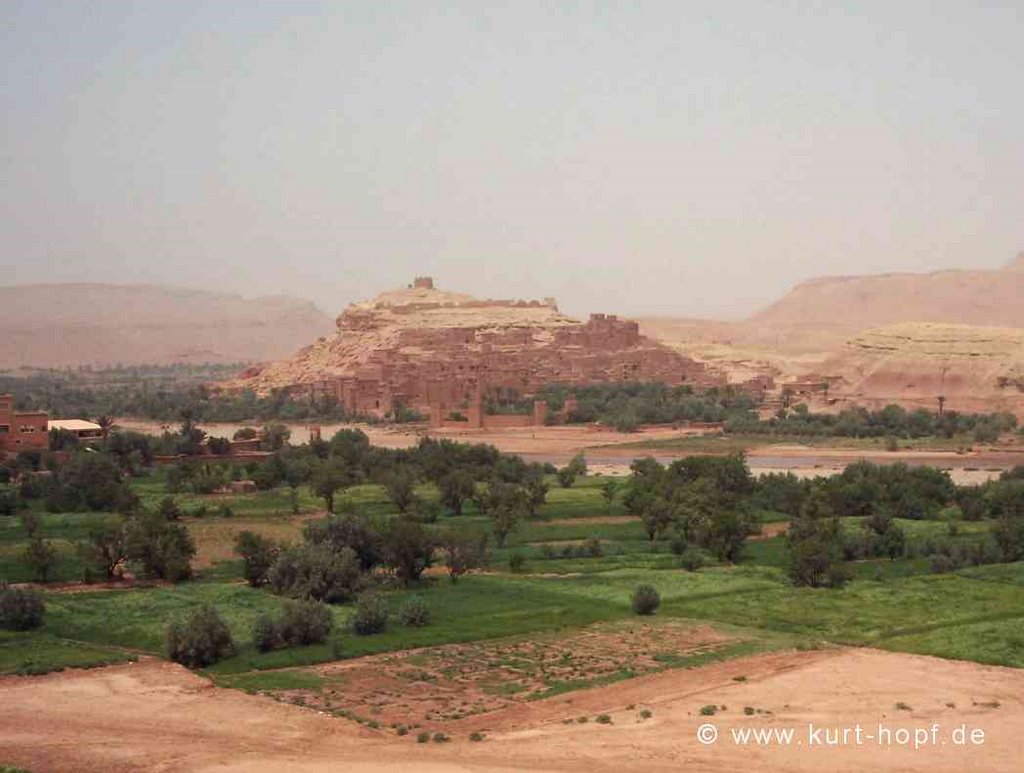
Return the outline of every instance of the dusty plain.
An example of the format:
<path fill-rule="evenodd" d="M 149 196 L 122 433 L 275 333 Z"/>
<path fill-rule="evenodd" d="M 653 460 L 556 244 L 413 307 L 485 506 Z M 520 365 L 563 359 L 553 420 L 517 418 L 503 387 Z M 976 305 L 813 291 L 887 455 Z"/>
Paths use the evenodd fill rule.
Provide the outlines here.
<path fill-rule="evenodd" d="M 829 649 L 812 652 L 778 652 L 727 661 L 691 670 L 670 670 L 603 687 L 516 705 L 491 716 L 484 741 L 476 743 L 459 736 L 446 743 L 417 744 L 412 735 L 400 738 L 309 709 L 214 686 L 207 680 L 173 664 L 147 659 L 135 664 L 0 681 L 5 698 L 0 708 L 0 757 L 30 770 L 251 771 L 407 770 L 444 771 L 548 770 L 553 771 L 686 770 L 711 771 L 1019 771 L 1019 732 L 1024 720 L 1024 671 L 865 649 Z M 794 729 L 792 743 L 742 744 L 732 734 L 747 728 Z M 823 730 L 859 726 L 862 742 L 827 744 Z M 699 727 L 714 724 L 718 741 L 707 745 L 696 740 Z M 726 706 L 710 717 L 699 714 L 705 705 Z M 886 728 L 894 735 L 891 744 L 877 741 Z M 910 733 L 910 741 L 900 744 L 900 729 Z M 607 713 L 609 724 L 592 721 Z M 954 736 L 961 728 L 967 743 Z"/>

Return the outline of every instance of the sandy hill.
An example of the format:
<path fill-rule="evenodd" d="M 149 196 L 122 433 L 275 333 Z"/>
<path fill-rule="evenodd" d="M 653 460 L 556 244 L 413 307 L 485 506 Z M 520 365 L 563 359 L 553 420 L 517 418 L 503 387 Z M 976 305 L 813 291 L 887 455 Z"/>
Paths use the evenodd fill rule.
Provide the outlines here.
<path fill-rule="evenodd" d="M 833 386 L 833 391 L 860 402 L 920 402 L 932 408 L 938 395 L 946 396 L 948 407 L 963 410 L 1005 410 L 1017 413 L 1024 411 L 1024 328 L 1005 328 L 929 323 L 903 323 L 865 331 L 852 338 L 825 362 L 822 372 L 842 379 Z"/>
<path fill-rule="evenodd" d="M 801 283 L 778 302 L 743 321 L 735 323 L 681 318 L 641 318 L 641 332 L 741 381 L 757 373 L 771 373 L 779 384 L 827 375 L 839 378 L 830 394 L 863 403 L 893 401 L 931 405 L 940 393 L 948 397 L 950 406 L 965 410 L 1004 409 L 1024 413 L 1024 359 L 1020 344 L 1024 337 L 1024 252 L 999 271 L 952 270 L 921 274 L 897 274 L 820 278 Z"/>
<path fill-rule="evenodd" d="M 674 383 L 712 383 L 704 368 L 693 360 L 641 335 L 635 322 L 595 313 L 586 323 L 560 313 L 552 298 L 541 301 L 483 300 L 434 288 L 429 279 L 422 278 L 423 285 L 383 293 L 371 300 L 350 305 L 338 318 L 336 334 L 316 341 L 288 359 L 248 369 L 225 388 L 247 388 L 263 393 L 282 389 L 306 393 L 320 391 L 339 399 L 350 411 L 386 413 L 395 400 L 417 408 L 435 404 L 456 405 L 472 393 L 511 390 L 523 396 L 548 383 L 581 383 L 623 380 L 658 380 Z"/>
<path fill-rule="evenodd" d="M 846 338 L 867 329 L 908 321 L 1008 327 L 1024 327 L 1024 253 L 1001 270 L 950 270 L 921 274 L 902 273 L 841 277 L 822 277 L 801 283 L 780 300 L 738 325 L 739 338 L 748 343 L 763 343 L 782 350 L 812 350 L 841 343 Z"/>
<path fill-rule="evenodd" d="M 148 285 L 58 284 L 0 287 L 0 367 L 8 368 L 26 365 L 46 367 L 72 366 L 82 364 L 161 364 L 177 362 L 227 362 L 254 361 L 283 356 L 310 339 L 331 331 L 331 319 L 310 302 L 284 296 L 248 299 L 235 295 Z"/>

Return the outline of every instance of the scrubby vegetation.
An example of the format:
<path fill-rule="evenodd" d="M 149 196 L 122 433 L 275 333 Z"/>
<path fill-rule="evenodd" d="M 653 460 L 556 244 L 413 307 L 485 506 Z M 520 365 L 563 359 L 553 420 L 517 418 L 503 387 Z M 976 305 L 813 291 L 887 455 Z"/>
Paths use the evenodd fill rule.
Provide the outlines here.
<path fill-rule="evenodd" d="M 286 604 L 278 616 L 267 613 L 257 617 L 253 625 L 252 636 L 253 644 L 261 653 L 284 647 L 301 646 L 325 642 L 331 632 L 333 621 L 329 607 L 322 603 L 310 601 L 299 601 Z"/>
<path fill-rule="evenodd" d="M 661 601 L 660 595 L 654 587 L 648 584 L 640 584 L 634 591 L 632 596 L 631 605 L 634 612 L 639 615 L 652 615 L 660 605 Z"/>
<path fill-rule="evenodd" d="M 168 627 L 166 637 L 166 648 L 167 656 L 174 661 L 190 667 L 199 667 L 208 666 L 233 653 L 234 645 L 231 633 L 227 625 L 215 608 L 203 605 L 191 612 L 183 622 L 173 622 Z"/>
<path fill-rule="evenodd" d="M 994 442 L 1001 433 L 1017 428 L 1017 418 L 1010 413 L 967 414 L 954 411 L 932 412 L 925 409 L 908 410 L 894 404 L 877 411 L 870 411 L 861 407 L 848 408 L 837 414 L 811 413 L 805 404 L 797 404 L 792 409 L 784 408 L 773 419 L 761 420 L 752 412 L 731 416 L 726 420 L 725 431 L 739 434 L 761 434 L 786 436 L 872 438 L 921 438 L 932 437 L 949 438 L 964 436 L 979 442 Z"/>
<path fill-rule="evenodd" d="M 41 594 L 37 591 L 18 588 L 12 588 L 4 584 L 0 586 L 0 628 L 13 631 L 26 631 L 40 627 L 43 623 L 45 611 L 45 604 Z"/>
<path fill-rule="evenodd" d="M 34 636 L 102 651 L 109 646 L 172 655 L 183 662 L 224 674 L 302 665 L 378 652 L 563 629 L 632 617 L 637 586 L 657 588 L 657 622 L 680 617 L 746 627 L 749 636 L 802 636 L 1023 666 L 1017 631 L 1024 612 L 1021 593 L 1024 508 L 1024 472 L 1016 470 L 981 486 L 955 486 L 946 473 L 928 468 L 857 463 L 838 475 L 807 482 L 790 475 L 752 476 L 742 455 L 683 458 L 669 465 L 638 458 L 627 478 L 587 475 L 579 464 L 571 481 L 559 481 L 555 470 L 483 447 L 429 440 L 403 451 L 376 448 L 357 430 L 301 446 L 283 445 L 264 459 L 240 464 L 209 458 L 157 467 L 131 451 L 117 428 L 94 453 L 72 448 L 64 456 L 26 454 L 4 467 L 0 496 L 15 506 L 0 521 L 0 576 L 12 582 L 33 582 L 46 552 L 46 582 L 110 580 L 130 588 L 70 593 L 27 591 L 45 599 L 46 615 L 34 632 L 3 634 L 26 643 Z M 93 510 L 49 509 L 51 485 L 89 485 L 76 470 L 86 454 L 112 497 Z M 256 492 L 215 494 L 208 481 L 255 480 Z M 40 656 L 61 659 L 63 650 L 47 645 Z M 783 522 L 785 535 L 764 527 Z M 908 621 L 906 609 L 925 610 Z"/>

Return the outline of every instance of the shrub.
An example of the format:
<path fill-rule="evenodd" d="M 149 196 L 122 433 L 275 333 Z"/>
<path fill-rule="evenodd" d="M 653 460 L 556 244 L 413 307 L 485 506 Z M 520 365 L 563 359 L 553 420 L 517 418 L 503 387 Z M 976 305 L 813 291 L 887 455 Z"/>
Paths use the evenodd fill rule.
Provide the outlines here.
<path fill-rule="evenodd" d="M 266 582 L 268 573 L 278 554 L 278 549 L 274 542 L 259 534 L 249 531 L 241 531 L 236 538 L 234 552 L 242 557 L 243 563 L 243 576 L 251 587 L 258 587 Z"/>
<path fill-rule="evenodd" d="M 163 498 L 158 506 L 158 511 L 166 520 L 178 520 L 182 515 L 182 511 L 176 501 L 173 497 L 168 496 Z"/>
<path fill-rule="evenodd" d="M 603 484 L 601 488 L 601 494 L 607 504 L 611 505 L 614 501 L 618 493 L 619 487 L 619 482 L 613 479 L 608 479 Z"/>
<path fill-rule="evenodd" d="M 429 742 L 430 738 L 430 733 L 427 731 L 422 731 L 417 734 L 417 743 L 425 743 Z"/>
<path fill-rule="evenodd" d="M 259 652 L 268 652 L 280 646 L 280 639 L 276 622 L 271 615 L 265 613 L 258 616 L 255 620 L 253 625 L 252 634 L 253 643 Z"/>
<path fill-rule="evenodd" d="M 590 557 L 600 557 L 603 553 L 600 541 L 597 537 L 591 536 L 586 539 L 583 547 L 585 554 Z"/>
<path fill-rule="evenodd" d="M 358 559 L 354 551 L 346 547 L 337 553 L 325 544 L 305 544 L 286 549 L 281 552 L 267 573 L 267 581 L 273 592 L 294 598 L 321 601 L 332 603 L 348 601 L 355 597 L 361 582 Z"/>
<path fill-rule="evenodd" d="M 34 590 L 15 588 L 0 583 L 0 628 L 17 631 L 27 631 L 38 627 L 42 625 L 45 613 L 45 605 L 42 595 Z"/>
<path fill-rule="evenodd" d="M 745 706 L 743 710 L 744 714 L 748 716 L 755 715 L 756 711 L 753 707 L 747 706 Z"/>
<path fill-rule="evenodd" d="M 639 715 L 641 719 L 645 720 L 651 718 L 653 714 L 652 710 L 644 708 L 640 711 Z"/>
<path fill-rule="evenodd" d="M 596 717 L 595 720 L 597 723 L 604 724 L 612 724 L 612 718 L 607 714 L 601 714 Z"/>
<path fill-rule="evenodd" d="M 485 735 L 478 731 L 473 731 L 469 736 L 469 740 L 475 742 L 480 742 L 485 739 Z"/>
<path fill-rule="evenodd" d="M 314 601 L 298 601 L 285 604 L 278 626 L 278 634 L 283 643 L 289 646 L 303 646 L 326 641 L 332 628 L 333 620 L 330 609 L 326 604 Z"/>
<path fill-rule="evenodd" d="M 648 584 L 641 584 L 636 587 L 632 597 L 632 608 L 634 612 L 639 615 L 652 615 L 660 605 L 661 600 L 660 595 L 654 587 Z"/>
<path fill-rule="evenodd" d="M 388 619 L 388 611 L 386 601 L 379 593 L 366 593 L 359 597 L 350 624 L 354 633 L 358 635 L 369 635 L 386 630 Z"/>
<path fill-rule="evenodd" d="M 945 555 L 940 554 L 933 557 L 930 566 L 931 573 L 947 573 L 955 570 L 959 568 L 954 560 L 950 557 Z"/>
<path fill-rule="evenodd" d="M 449 571 L 449 576 L 453 584 L 460 577 L 472 569 L 480 568 L 486 564 L 487 558 L 487 535 L 476 537 L 451 530 L 443 535 L 440 542 L 442 552 Z"/>
<path fill-rule="evenodd" d="M 422 627 L 428 625 L 431 619 L 431 612 L 426 602 L 420 596 L 411 596 L 401 605 L 398 615 L 399 620 L 402 625 L 413 627 Z"/>
<path fill-rule="evenodd" d="M 23 506 L 23 503 L 20 498 L 17 491 L 13 490 L 0 491 L 0 516 L 8 516 L 16 514 Z M 7 469 L 0 466 L 0 470 Z"/>
<path fill-rule="evenodd" d="M 432 738 L 434 742 L 439 743 L 443 743 L 449 741 L 448 735 L 444 733 L 439 731 L 434 733 Z"/>
<path fill-rule="evenodd" d="M 509 558 L 509 568 L 512 573 L 519 573 L 524 571 L 526 563 L 525 556 L 519 553 L 514 553 Z"/>
<path fill-rule="evenodd" d="M 687 571 L 692 572 L 696 571 L 702 567 L 704 563 L 704 556 L 700 551 L 692 548 L 686 548 L 679 557 L 680 566 Z"/>
<path fill-rule="evenodd" d="M 701 707 L 700 714 L 704 716 L 712 716 L 717 712 L 718 708 L 715 704 L 709 704 Z"/>
<path fill-rule="evenodd" d="M 175 622 L 168 626 L 166 638 L 167 655 L 174 661 L 192 668 L 209 666 L 234 652 L 233 640 L 229 629 L 217 611 L 211 606 L 203 605 L 191 613 L 184 623 Z"/>

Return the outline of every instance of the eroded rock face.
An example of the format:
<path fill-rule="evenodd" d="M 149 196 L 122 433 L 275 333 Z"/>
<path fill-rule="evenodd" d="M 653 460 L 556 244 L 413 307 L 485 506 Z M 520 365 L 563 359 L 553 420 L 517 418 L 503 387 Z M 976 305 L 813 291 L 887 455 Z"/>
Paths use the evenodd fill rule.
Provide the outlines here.
<path fill-rule="evenodd" d="M 509 389 L 526 396 L 545 384 L 653 380 L 700 385 L 721 383 L 703 365 L 639 334 L 637 323 L 610 315 L 593 315 L 585 323 L 561 314 L 553 300 L 535 301 L 482 300 L 433 288 L 432 283 L 418 280 L 415 287 L 384 293 L 369 301 L 352 304 L 337 319 L 337 332 L 303 349 L 290 359 L 243 372 L 228 388 L 251 388 L 262 395 L 277 390 L 314 395 L 333 395 L 350 411 L 385 413 L 400 401 L 407 406 L 424 409 L 437 404 L 453 405 L 481 392 Z"/>
<path fill-rule="evenodd" d="M 939 394 L 948 399 L 948 407 L 960 410 L 1003 410 L 1019 414 L 1024 413 L 1024 329 L 928 323 L 903 323 L 865 331 L 854 338 L 824 365 L 826 371 L 842 377 L 834 384 L 833 393 L 861 400 L 872 398 L 912 404 L 914 400 L 935 400 Z"/>

